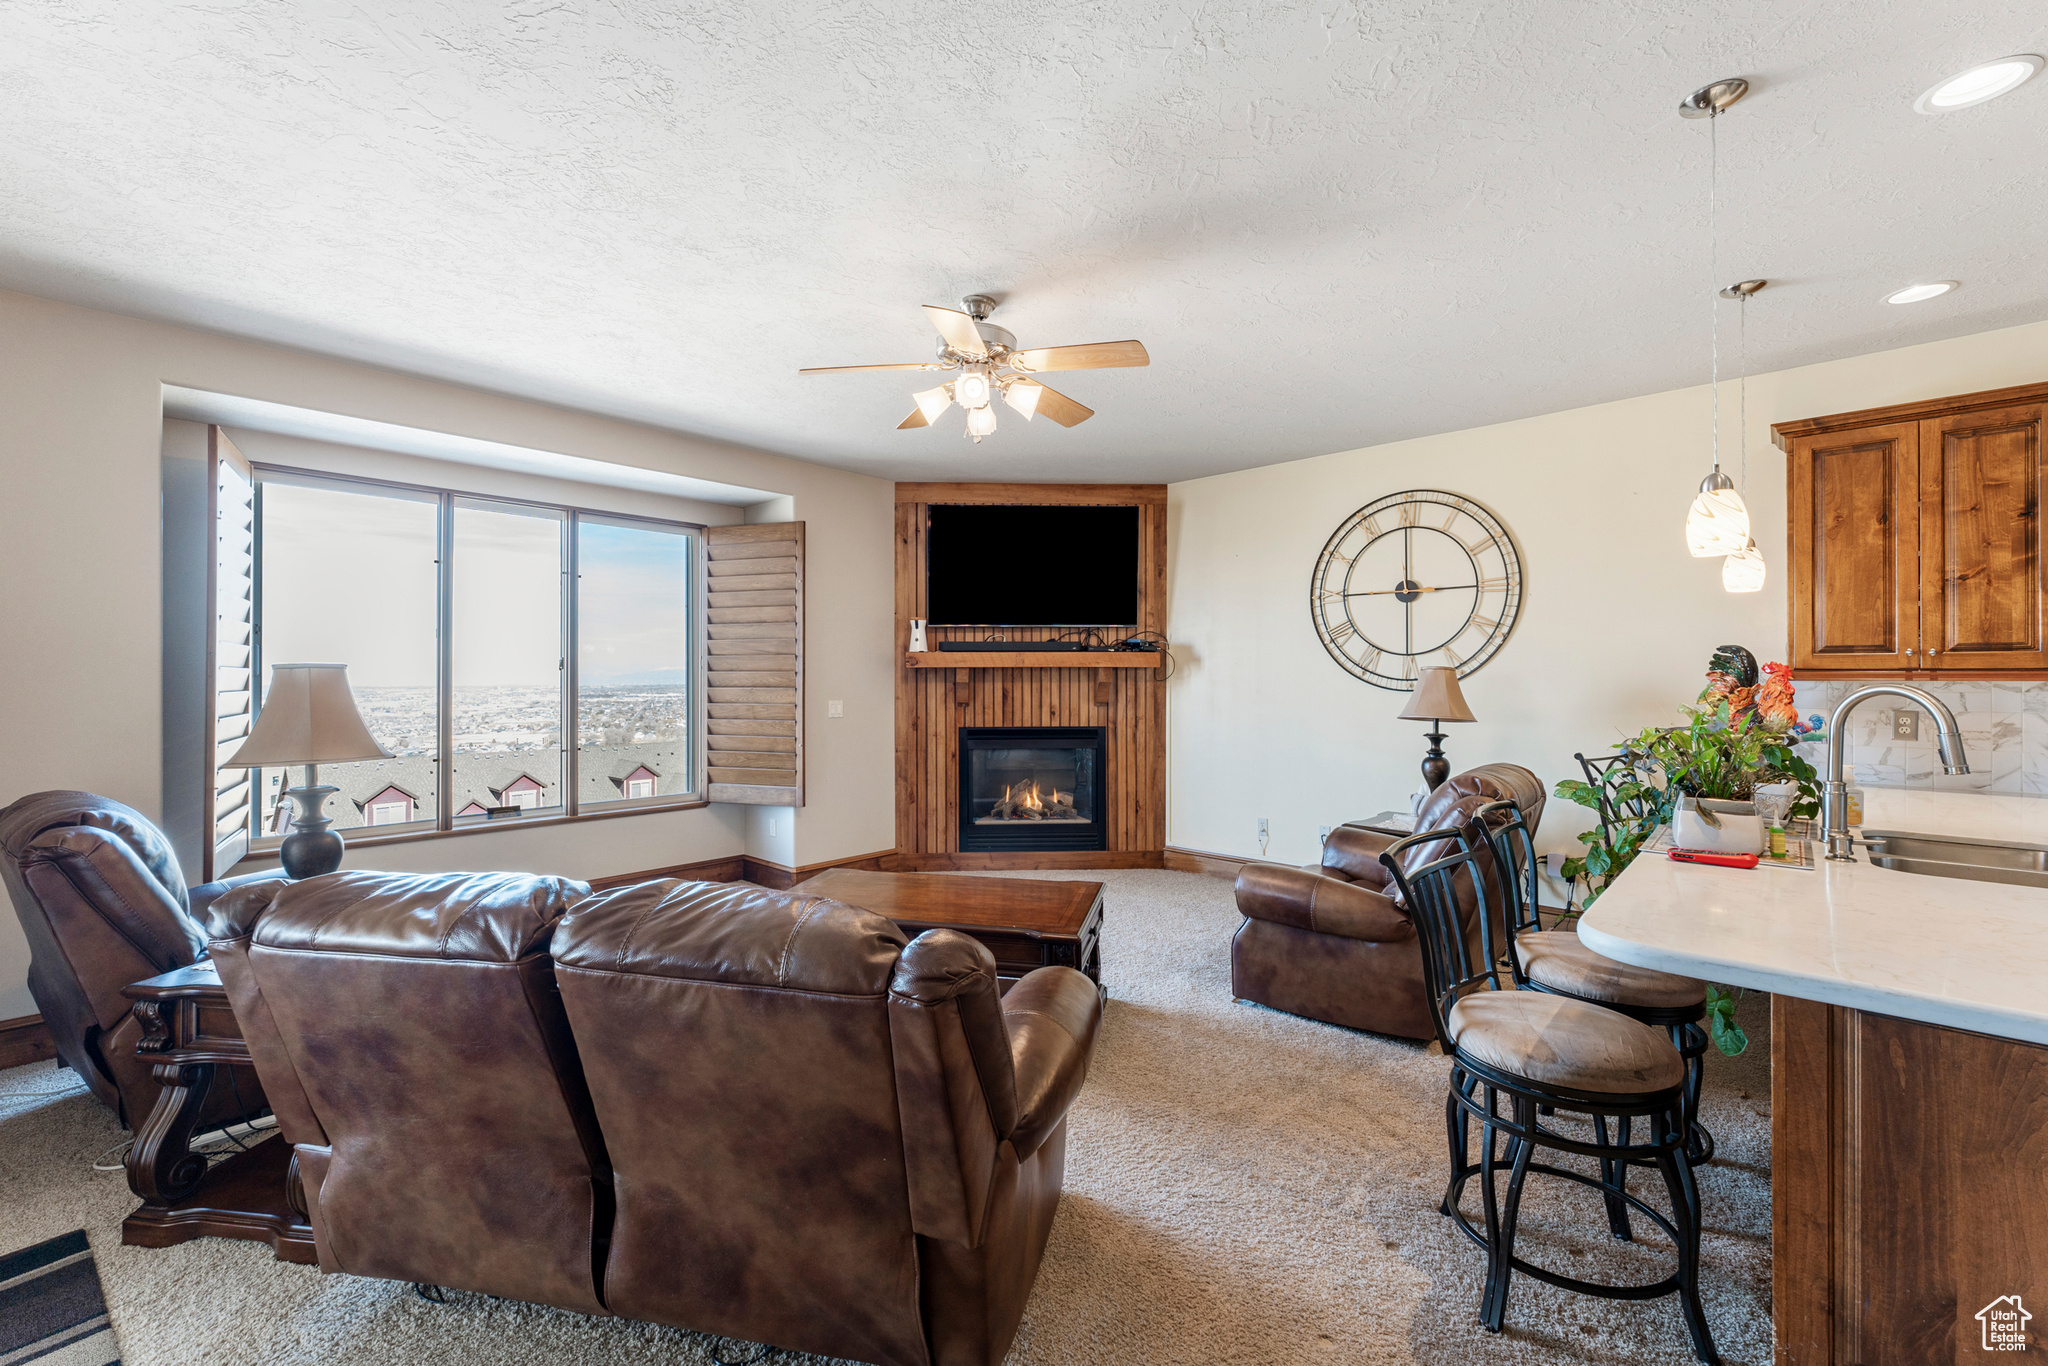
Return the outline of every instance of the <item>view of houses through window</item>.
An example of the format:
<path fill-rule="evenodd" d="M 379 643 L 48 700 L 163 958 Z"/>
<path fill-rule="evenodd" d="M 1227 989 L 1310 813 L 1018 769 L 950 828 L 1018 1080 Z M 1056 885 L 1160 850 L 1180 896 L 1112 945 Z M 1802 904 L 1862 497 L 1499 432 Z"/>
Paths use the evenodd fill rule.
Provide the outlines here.
<path fill-rule="evenodd" d="M 452 824 L 567 812 L 570 769 L 562 719 L 576 717 L 576 810 L 677 797 L 691 792 L 692 533 L 681 525 L 259 469 L 257 642 L 267 684 L 269 664 L 302 661 L 345 662 L 364 722 L 393 758 L 322 766 L 320 779 L 341 789 L 326 805 L 337 827 L 434 827 L 439 820 L 444 747 Z M 300 775 L 262 772 L 257 836 L 284 834 L 293 813 L 281 795 Z M 446 570 L 448 717 L 441 717 L 442 573 Z M 577 651 L 573 681 L 568 643 L 573 630 Z M 448 565 L 439 564 L 445 518 Z"/>

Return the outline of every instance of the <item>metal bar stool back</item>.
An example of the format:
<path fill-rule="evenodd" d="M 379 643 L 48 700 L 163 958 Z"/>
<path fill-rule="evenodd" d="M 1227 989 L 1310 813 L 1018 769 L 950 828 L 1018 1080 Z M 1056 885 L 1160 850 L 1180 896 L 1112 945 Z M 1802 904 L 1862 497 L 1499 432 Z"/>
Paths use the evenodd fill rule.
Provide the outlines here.
<path fill-rule="evenodd" d="M 1484 830 L 1506 906 L 1503 917 L 1508 928 L 1507 959 L 1515 983 L 1520 988 L 1554 993 L 1602 1005 L 1666 1032 L 1686 1063 L 1687 1161 L 1696 1166 L 1710 1162 L 1715 1148 L 1712 1135 L 1698 1120 L 1704 1058 L 1710 1041 L 1705 1028 L 1705 984 L 1688 978 L 1618 963 L 1585 947 L 1572 929 L 1541 929 L 1538 872 L 1533 837 L 1518 806 L 1510 799 L 1484 805 L 1473 812 L 1474 826 Z M 1626 1214 L 1617 1208 L 1618 1236 L 1626 1236 Z"/>
<path fill-rule="evenodd" d="M 1452 1069 L 1445 1113 L 1451 1175 L 1439 1210 L 1488 1255 L 1479 1311 L 1481 1326 L 1497 1333 L 1504 1322 L 1515 1271 L 1564 1289 L 1618 1300 L 1677 1296 L 1696 1357 L 1711 1366 L 1719 1362 L 1698 1296 L 1699 1198 L 1685 1160 L 1684 1065 L 1664 1033 L 1599 1005 L 1503 985 L 1482 861 L 1495 857 L 1487 829 L 1476 819 L 1462 830 L 1425 831 L 1395 843 L 1379 856 L 1398 886 L 1417 932 L 1433 1024 Z M 1531 1172 L 1579 1183 L 1635 1210 L 1668 1234 L 1676 1250 L 1676 1267 L 1658 1281 L 1624 1286 L 1590 1281 L 1547 1270 L 1514 1254 L 1524 1184 Z M 1626 1191 L 1622 1176 L 1631 1163 L 1658 1169 L 1670 1199 L 1669 1216 Z M 1576 1154 L 1598 1163 L 1599 1176 L 1535 1160 L 1539 1150 Z M 1642 1120 L 1648 1134 L 1639 1141 L 1608 1142 L 1606 1121 Z M 1566 1132 L 1539 1109 L 1592 1120 L 1588 1138 Z M 1484 1227 L 1476 1226 L 1460 1204 L 1466 1187 L 1477 1179 Z M 1425 844 L 1443 852 L 1404 872 L 1408 851 Z M 1480 1132 L 1476 1160 L 1471 1139 L 1475 1122 Z"/>

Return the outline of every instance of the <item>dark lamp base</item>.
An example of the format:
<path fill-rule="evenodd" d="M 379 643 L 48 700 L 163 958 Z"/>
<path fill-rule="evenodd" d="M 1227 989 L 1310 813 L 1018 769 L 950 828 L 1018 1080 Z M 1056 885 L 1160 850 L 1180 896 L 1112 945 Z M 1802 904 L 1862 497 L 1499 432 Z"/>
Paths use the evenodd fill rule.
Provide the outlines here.
<path fill-rule="evenodd" d="M 1441 744 L 1446 735 L 1437 731 L 1426 732 L 1426 738 L 1432 743 L 1421 765 L 1421 771 L 1429 790 L 1433 791 L 1444 784 L 1450 775 L 1450 765 L 1442 751 Z"/>
<path fill-rule="evenodd" d="M 316 785 L 288 789 L 284 794 L 296 803 L 298 814 L 278 851 L 281 866 L 288 877 L 296 881 L 335 872 L 343 859 L 344 845 L 341 835 L 330 828 L 332 822 L 321 813 L 326 798 L 340 789 L 332 786 Z"/>

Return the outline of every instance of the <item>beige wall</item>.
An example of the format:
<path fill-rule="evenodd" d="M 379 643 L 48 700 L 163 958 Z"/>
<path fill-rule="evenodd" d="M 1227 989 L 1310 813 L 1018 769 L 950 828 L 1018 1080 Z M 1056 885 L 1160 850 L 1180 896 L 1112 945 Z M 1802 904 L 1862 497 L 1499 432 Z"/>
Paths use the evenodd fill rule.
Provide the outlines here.
<path fill-rule="evenodd" d="M 1729 595 L 1720 588 L 1720 561 L 1689 558 L 1681 534 L 1686 508 L 1709 464 L 1707 386 L 1181 483 L 1170 487 L 1170 623 L 1179 669 L 1169 687 L 1169 844 L 1242 856 L 1258 854 L 1257 818 L 1270 819 L 1269 857 L 1296 863 L 1315 859 L 1318 827 L 1407 806 L 1425 747 L 1424 724 L 1394 720 L 1405 697 L 1358 682 L 1327 657 L 1309 621 L 1309 580 L 1323 543 L 1345 516 L 1376 498 L 1410 488 L 1447 489 L 1486 504 L 1512 531 L 1524 561 L 1526 604 L 1510 642 L 1462 687 L 1478 721 L 1445 727 L 1453 771 L 1488 760 L 1531 767 L 1548 786 L 1577 773 L 1573 752 L 1601 753 L 1647 724 L 1676 722 L 1675 706 L 1696 697 L 1709 654 L 1721 643 L 1742 643 L 1766 660 L 1786 654 L 1785 460 L 1769 443 L 1772 422 L 2048 379 L 2048 322 L 1761 376 L 1749 382 L 1748 504 L 1771 577 L 1761 594 Z M 1595 823 L 1586 812 L 1552 800 L 1538 847 L 1577 850 L 1571 835 Z M 1736 389 L 1729 383 L 1722 394 L 1723 468 L 1737 472 Z"/>
<path fill-rule="evenodd" d="M 790 459 L 273 346 L 0 292 L 0 641 L 0 804 L 41 788 L 85 788 L 160 813 L 160 456 L 164 383 L 717 480 L 788 496 L 790 514 L 806 522 L 811 571 L 808 587 L 807 807 L 789 819 L 785 862 L 813 862 L 890 847 L 894 839 L 891 802 L 876 799 L 892 774 L 892 485 Z M 493 831 L 372 851 L 377 865 L 401 869 L 495 867 L 598 876 L 741 852 L 750 826 L 745 813 L 719 807 L 518 831 Z M 0 1018 L 29 1013 L 26 948 L 11 915 L 0 917 Z M 827 720 L 826 700 L 844 700 L 846 717 Z"/>

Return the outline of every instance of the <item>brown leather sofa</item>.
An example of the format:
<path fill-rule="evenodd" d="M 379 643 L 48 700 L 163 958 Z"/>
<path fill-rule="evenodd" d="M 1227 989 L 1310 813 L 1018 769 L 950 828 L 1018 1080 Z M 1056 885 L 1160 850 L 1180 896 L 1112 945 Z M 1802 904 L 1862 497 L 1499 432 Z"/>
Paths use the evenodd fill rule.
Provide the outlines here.
<path fill-rule="evenodd" d="M 149 1063 L 135 1056 L 140 1030 L 121 988 L 207 956 L 197 916 L 231 886 L 281 877 L 274 871 L 188 889 L 168 840 L 148 818 L 118 802 L 79 791 L 45 791 L 22 798 L 0 812 L 0 872 L 33 955 L 27 982 L 59 1055 L 131 1131 L 139 1128 L 161 1093 Z M 262 1094 L 222 1087 L 209 1101 L 202 1123 L 262 1107 Z"/>
<path fill-rule="evenodd" d="M 1434 1038 L 1416 932 L 1378 855 L 1403 836 L 1352 822 L 1332 830 L 1319 867 L 1247 864 L 1235 880 L 1236 904 L 1244 919 L 1232 943 L 1232 992 L 1235 997 L 1333 1024 L 1415 1039 Z M 1545 800 L 1541 782 L 1526 768 L 1494 763 L 1456 775 L 1429 795 L 1417 817 L 1417 831 L 1462 826 L 1481 805 L 1505 799 L 1516 801 L 1532 831 L 1538 826 Z M 1427 861 L 1429 845 L 1409 853 L 1417 863 Z M 1502 904 L 1489 892 L 1489 905 Z"/>
<path fill-rule="evenodd" d="M 748 886 L 657 881 L 584 898 L 578 884 L 516 875 L 341 874 L 228 895 L 213 906 L 214 955 L 297 1161 L 322 1268 L 469 1289 L 891 1365 L 990 1366 L 1003 1358 L 1021 1318 L 1058 1202 L 1068 1109 L 1085 1078 L 1101 1010 L 1094 984 L 1069 968 L 1039 969 L 1000 997 L 993 958 L 972 938 L 934 930 L 908 945 L 890 920 L 837 902 Z"/>

